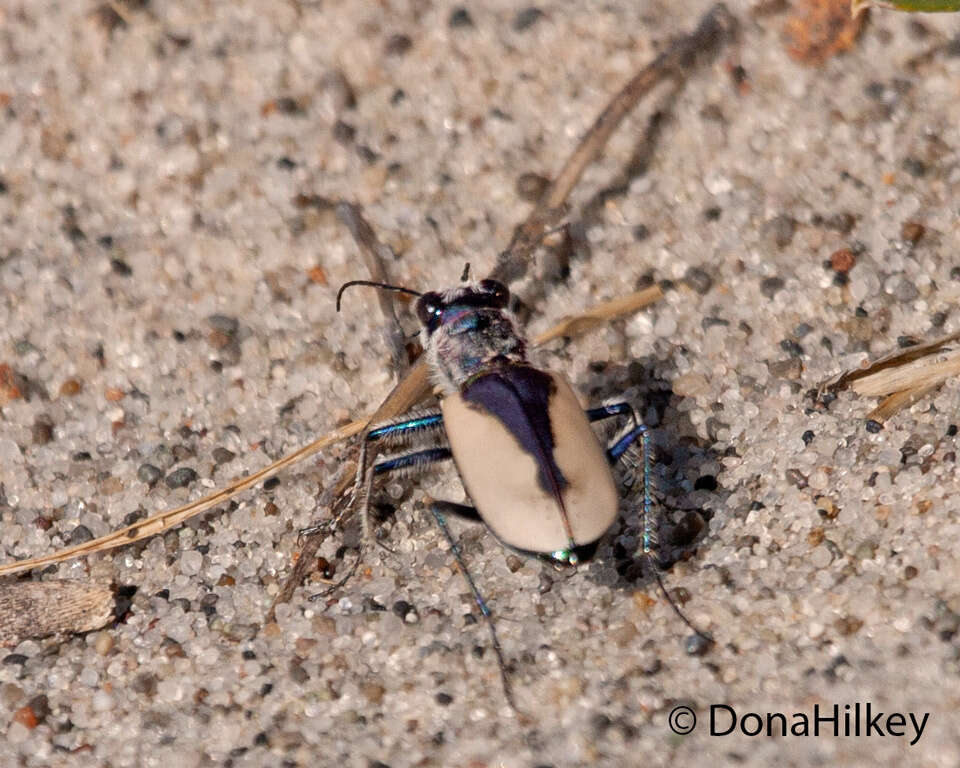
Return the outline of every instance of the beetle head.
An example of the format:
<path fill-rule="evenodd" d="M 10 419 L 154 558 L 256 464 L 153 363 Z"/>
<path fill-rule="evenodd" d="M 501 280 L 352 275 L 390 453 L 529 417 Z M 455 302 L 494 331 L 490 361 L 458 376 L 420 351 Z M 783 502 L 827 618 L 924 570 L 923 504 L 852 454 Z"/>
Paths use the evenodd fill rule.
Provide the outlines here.
<path fill-rule="evenodd" d="M 419 297 L 416 303 L 416 314 L 428 338 L 441 326 L 472 311 L 485 309 L 497 311 L 505 309 L 509 303 L 510 293 L 506 286 L 498 281 L 488 279 L 459 286 L 443 292 L 429 291 Z"/>

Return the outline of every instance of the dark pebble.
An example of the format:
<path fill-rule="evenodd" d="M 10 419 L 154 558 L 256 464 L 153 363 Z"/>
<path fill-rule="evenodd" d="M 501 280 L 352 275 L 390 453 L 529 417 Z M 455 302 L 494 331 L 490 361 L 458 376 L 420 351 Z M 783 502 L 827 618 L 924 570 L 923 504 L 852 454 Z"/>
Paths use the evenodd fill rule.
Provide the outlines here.
<path fill-rule="evenodd" d="M 3 177 L 0 177 L 0 195 L 6 195 L 9 190 L 8 185 Z"/>
<path fill-rule="evenodd" d="M 346 145 L 352 143 L 356 135 L 356 129 L 353 125 L 341 120 L 337 120 L 334 124 L 332 130 L 333 137 L 339 144 Z"/>
<path fill-rule="evenodd" d="M 158 683 L 158 679 L 156 675 L 152 673 L 147 672 L 139 674 L 132 682 L 131 687 L 134 692 L 150 697 L 156 694 Z"/>
<path fill-rule="evenodd" d="M 90 529 L 83 525 L 79 525 L 73 529 L 67 539 L 67 543 L 72 546 L 82 544 L 92 540 L 94 536 Z"/>
<path fill-rule="evenodd" d="M 226 335 L 231 336 L 236 335 L 239 329 L 239 322 L 235 317 L 219 314 L 215 314 L 208 317 L 207 321 L 212 328 Z"/>
<path fill-rule="evenodd" d="M 122 524 L 125 527 L 130 526 L 147 517 L 147 512 L 141 509 L 140 510 L 136 510 L 129 513 L 124 517 Z"/>
<path fill-rule="evenodd" d="M 28 656 L 21 654 L 12 653 L 5 656 L 2 661 L 2 665 L 22 665 L 26 663 L 28 659 Z"/>
<path fill-rule="evenodd" d="M 531 27 L 539 21 L 544 15 L 542 11 L 536 7 L 529 7 L 518 12 L 515 17 L 512 24 L 514 31 L 521 32 Z"/>
<path fill-rule="evenodd" d="M 802 338 L 808 335 L 814 328 L 807 323 L 803 322 L 797 325 L 794 330 L 794 335 L 798 338 Z"/>
<path fill-rule="evenodd" d="M 28 701 L 28 705 L 32 710 L 38 722 L 43 722 L 49 715 L 51 711 L 48 698 L 45 694 L 40 694 L 33 697 Z"/>
<path fill-rule="evenodd" d="M 824 226 L 829 229 L 845 234 L 849 233 L 853 228 L 856 222 L 856 218 L 849 212 L 842 212 L 827 217 L 824 221 Z"/>
<path fill-rule="evenodd" d="M 861 305 L 855 309 L 855 317 L 864 318 L 868 317 L 868 313 L 866 309 Z"/>
<path fill-rule="evenodd" d="M 248 661 L 257 659 L 256 653 L 251 649 L 247 649 L 242 652 L 242 658 Z"/>
<path fill-rule="evenodd" d="M 362 145 L 358 145 L 356 149 L 357 155 L 365 162 L 369 164 L 373 164 L 379 159 L 380 155 L 368 146 L 364 144 Z"/>
<path fill-rule="evenodd" d="M 115 258 L 111 260 L 111 268 L 114 273 L 122 277 L 128 277 L 133 274 L 133 270 L 124 260 Z"/>
<path fill-rule="evenodd" d="M 946 434 L 951 437 L 956 436 L 958 432 L 958 428 L 956 424 L 951 424 L 948 428 Z"/>
<path fill-rule="evenodd" d="M 392 35 L 386 40 L 385 51 L 387 55 L 398 56 L 404 56 L 413 46 L 412 38 L 405 34 L 400 33 Z"/>
<path fill-rule="evenodd" d="M 902 335 L 897 338 L 897 344 L 899 348 L 903 349 L 918 345 L 920 341 L 914 337 L 905 335 Z"/>
<path fill-rule="evenodd" d="M 925 233 L 925 227 L 917 221 L 905 221 L 901 227 L 901 239 L 912 244 L 918 243 L 923 237 Z"/>
<path fill-rule="evenodd" d="M 805 445 L 809 445 L 813 441 L 815 437 L 815 433 L 811 430 L 806 430 L 803 434 L 801 438 Z"/>
<path fill-rule="evenodd" d="M 79 451 L 74 453 L 71 457 L 73 461 L 79 462 L 84 461 L 90 461 L 92 458 L 91 454 L 87 451 Z"/>
<path fill-rule="evenodd" d="M 878 433 L 883 430 L 883 424 L 875 420 L 871 419 L 866 421 L 865 427 L 868 432 L 873 433 Z"/>
<path fill-rule="evenodd" d="M 713 475 L 708 474 L 698 477 L 694 484 L 694 490 L 702 490 L 715 491 L 718 486 L 717 478 Z"/>
<path fill-rule="evenodd" d="M 716 221 L 720 219 L 722 215 L 722 208 L 716 206 L 712 206 L 704 210 L 703 213 L 704 219 L 708 221 Z"/>
<path fill-rule="evenodd" d="M 283 114 L 294 116 L 303 116 L 305 112 L 300 102 L 295 98 L 289 96 L 285 96 L 276 99 L 275 103 L 277 111 Z"/>
<path fill-rule="evenodd" d="M 633 239 L 638 242 L 642 241 L 648 238 L 650 234 L 649 228 L 643 224 L 637 224 L 633 230 Z"/>
<path fill-rule="evenodd" d="M 906 157 L 902 164 L 903 169 L 916 178 L 920 178 L 926 175 L 927 169 L 926 165 L 921 159 L 914 157 Z"/>
<path fill-rule="evenodd" d="M 785 476 L 786 480 L 800 490 L 805 490 L 808 486 L 808 480 L 797 468 L 791 468 L 785 471 Z"/>
<path fill-rule="evenodd" d="M 218 446 L 212 451 L 212 457 L 217 465 L 228 463 L 235 458 L 235 453 L 225 448 Z"/>
<path fill-rule="evenodd" d="M 280 479 L 276 477 L 272 477 L 263 482 L 263 489 L 269 491 L 274 489 L 280 485 Z"/>
<path fill-rule="evenodd" d="M 406 99 L 406 94 L 404 90 L 397 88 L 393 93 L 390 98 L 390 102 L 392 105 L 396 105 L 402 102 Z"/>
<path fill-rule="evenodd" d="M 471 16 L 467 9 L 461 6 L 454 9 L 448 18 L 448 26 L 451 28 L 457 28 L 472 27 L 474 24 Z"/>
<path fill-rule="evenodd" d="M 137 475 L 138 479 L 147 484 L 153 486 L 162 476 L 162 471 L 157 467 L 149 463 L 145 463 L 138 468 Z"/>
<path fill-rule="evenodd" d="M 711 288 L 713 284 L 713 279 L 707 271 L 698 267 L 689 267 L 686 272 L 683 279 L 684 283 L 693 290 L 702 295 L 706 294 Z"/>
<path fill-rule="evenodd" d="M 530 202 L 538 202 L 543 195 L 550 183 L 549 179 L 541 175 L 532 172 L 528 172 L 521 175 L 516 182 L 516 193 L 523 199 Z"/>
<path fill-rule="evenodd" d="M 295 169 L 297 165 L 295 161 L 288 157 L 282 155 L 276 162 L 276 166 L 279 170 L 288 171 Z"/>
<path fill-rule="evenodd" d="M 951 280 L 960 281 L 960 267 L 953 267 L 950 272 L 950 276 Z"/>
<path fill-rule="evenodd" d="M 760 286 L 761 293 L 769 299 L 773 299 L 777 292 L 783 289 L 785 284 L 782 278 L 774 276 L 763 279 Z"/>
<path fill-rule="evenodd" d="M 936 312 L 931 318 L 931 325 L 935 328 L 942 328 L 945 324 L 947 317 L 947 312 Z"/>
<path fill-rule="evenodd" d="M 784 339 L 779 343 L 782 350 L 795 357 L 799 357 L 803 355 L 804 351 L 801 345 L 792 339 Z"/>
<path fill-rule="evenodd" d="M 198 477 L 196 471 L 188 467 L 183 467 L 170 473 L 165 479 L 166 484 L 170 489 L 185 487 L 195 482 Z"/>
<path fill-rule="evenodd" d="M 695 634 L 687 637 L 684 643 L 684 649 L 686 654 L 692 656 L 703 656 L 709 651 L 713 644 L 713 639 L 700 634 Z"/>
<path fill-rule="evenodd" d="M 446 693 L 441 692 L 435 695 L 436 702 L 442 706 L 447 706 L 453 702 L 453 697 Z"/>
<path fill-rule="evenodd" d="M 722 318 L 711 316 L 706 316 L 701 321 L 701 325 L 704 330 L 714 326 L 729 327 L 729 321 Z"/>
<path fill-rule="evenodd" d="M 294 659 L 290 664 L 289 669 L 289 673 L 290 677 L 294 682 L 302 684 L 309 680 L 309 673 L 303 667 L 298 660 Z"/>
<path fill-rule="evenodd" d="M 32 440 L 35 445 L 45 445 L 53 440 L 53 425 L 49 417 L 43 416 L 39 416 L 34 422 L 32 429 Z"/>

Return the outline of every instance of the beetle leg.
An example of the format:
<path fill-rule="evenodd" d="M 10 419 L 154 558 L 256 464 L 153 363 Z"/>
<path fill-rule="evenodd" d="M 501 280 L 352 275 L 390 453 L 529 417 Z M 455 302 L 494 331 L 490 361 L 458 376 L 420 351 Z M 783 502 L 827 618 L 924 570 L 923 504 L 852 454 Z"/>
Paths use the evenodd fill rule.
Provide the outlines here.
<path fill-rule="evenodd" d="M 460 570 L 487 624 L 490 633 L 492 646 L 497 657 L 504 692 L 507 700 L 512 709 L 517 710 L 501 645 L 500 645 L 492 615 L 464 561 L 461 549 L 447 526 L 444 516 L 444 512 L 451 512 L 458 515 L 463 515 L 465 511 L 473 509 L 464 505 L 441 501 L 432 501 L 428 506 L 437 524 L 444 535 L 458 564 Z"/>
<path fill-rule="evenodd" d="M 371 487 L 374 477 L 392 472 L 401 477 L 408 477 L 416 474 L 438 462 L 452 458 L 449 447 L 439 446 L 379 460 L 368 469 L 368 483 Z M 390 549 L 374 537 L 371 531 L 369 508 L 370 493 L 368 488 L 362 499 L 359 509 L 362 533 L 364 540 L 373 540 L 381 547 L 392 553 Z"/>

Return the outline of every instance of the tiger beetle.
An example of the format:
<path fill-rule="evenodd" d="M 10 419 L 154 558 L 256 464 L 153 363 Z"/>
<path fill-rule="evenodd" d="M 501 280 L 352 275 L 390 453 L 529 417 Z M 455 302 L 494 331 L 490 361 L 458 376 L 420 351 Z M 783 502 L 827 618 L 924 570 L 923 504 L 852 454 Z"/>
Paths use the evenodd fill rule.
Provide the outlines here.
<path fill-rule="evenodd" d="M 447 501 L 429 500 L 429 510 L 447 540 L 490 631 L 508 703 L 515 709 L 506 667 L 491 614 L 445 521 L 446 514 L 481 522 L 508 548 L 537 556 L 561 566 L 572 566 L 592 558 L 602 537 L 618 517 L 620 500 L 611 468 L 619 463 L 642 473 L 642 554 L 650 560 L 656 543 L 650 489 L 651 458 L 650 433 L 628 402 L 612 402 L 584 411 L 564 376 L 535 368 L 527 359 L 527 342 L 509 306 L 510 293 L 504 284 L 490 279 L 464 283 L 447 291 L 422 293 L 404 287 L 362 279 L 343 283 L 337 295 L 337 311 L 346 288 L 362 285 L 414 295 L 427 363 L 440 401 L 439 409 L 419 412 L 369 428 L 361 445 L 353 491 L 340 514 L 307 532 L 333 527 L 349 510 L 358 509 L 365 539 L 369 539 L 369 501 L 375 477 L 409 475 L 451 458 L 475 507 Z M 589 424 L 617 417 L 626 423 L 603 447 Z M 674 611 L 701 638 L 709 640 L 687 620 L 666 590 L 655 566 L 656 580 Z M 368 448 L 372 445 L 388 450 L 408 452 L 369 461 Z M 641 448 L 639 463 L 634 449 L 638 440 Z"/>

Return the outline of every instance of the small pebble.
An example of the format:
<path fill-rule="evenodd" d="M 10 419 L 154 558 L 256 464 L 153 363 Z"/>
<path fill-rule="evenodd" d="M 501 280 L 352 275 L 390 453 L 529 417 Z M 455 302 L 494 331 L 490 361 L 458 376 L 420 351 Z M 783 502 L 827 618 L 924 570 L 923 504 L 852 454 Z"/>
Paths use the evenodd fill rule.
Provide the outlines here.
<path fill-rule="evenodd" d="M 33 444 L 38 445 L 44 445 L 52 441 L 54 436 L 53 429 L 53 425 L 49 418 L 44 416 L 38 416 L 33 425 L 31 431 Z"/>
<path fill-rule="evenodd" d="M 182 573 L 189 576 L 195 575 L 200 572 L 202 566 L 203 558 L 202 554 L 195 550 L 188 550 L 181 553 L 179 565 Z"/>
<path fill-rule="evenodd" d="M 701 295 L 706 294 L 711 288 L 713 284 L 713 279 L 707 271 L 698 267 L 691 267 L 686 270 L 683 281 L 687 286 Z"/>
<path fill-rule="evenodd" d="M 926 231 L 924 226 L 919 222 L 908 220 L 903 223 L 901 227 L 901 239 L 912 244 L 918 243 L 923 237 Z"/>
<path fill-rule="evenodd" d="M 687 637 L 684 642 L 684 649 L 686 654 L 692 656 L 703 656 L 709 651 L 713 644 L 713 640 L 705 635 L 699 634 L 694 634 Z"/>
<path fill-rule="evenodd" d="M 763 232 L 766 237 L 772 240 L 775 245 L 781 249 L 790 244 L 796 232 L 796 220 L 792 217 L 786 214 L 780 214 L 764 223 Z"/>
<path fill-rule="evenodd" d="M 188 467 L 183 467 L 170 473 L 165 479 L 166 484 L 170 489 L 185 487 L 195 482 L 198 478 L 196 471 Z"/>
<path fill-rule="evenodd" d="M 88 527 L 83 525 L 79 525 L 73 529 L 67 539 L 67 543 L 71 546 L 82 544 L 92 540 L 95 537 Z"/>
<path fill-rule="evenodd" d="M 517 194 L 523 199 L 530 202 L 538 202 L 550 184 L 549 179 L 536 173 L 529 172 L 523 174 L 517 179 L 516 186 Z"/>
<path fill-rule="evenodd" d="M 927 166 L 921 159 L 914 157 L 908 157 L 903 160 L 902 168 L 915 178 L 920 178 L 926 175 L 927 170 Z"/>
<path fill-rule="evenodd" d="M 856 265 L 856 257 L 850 249 L 845 248 L 835 251 L 830 257 L 830 267 L 835 271 L 839 273 L 846 273 Z"/>
<path fill-rule="evenodd" d="M 144 463 L 137 469 L 137 476 L 140 481 L 152 486 L 162 477 L 162 471 L 157 467 L 148 463 Z"/>
<path fill-rule="evenodd" d="M 543 13 L 538 7 L 529 7 L 516 13 L 512 26 L 514 31 L 521 32 L 531 27 L 543 17 Z"/>
<path fill-rule="evenodd" d="M 335 112 L 339 112 L 346 109 L 354 109 L 357 103 L 355 93 L 351 85 L 342 71 L 338 70 L 329 70 L 322 77 L 319 85 L 321 91 L 329 95 L 333 99 Z"/>
<path fill-rule="evenodd" d="M 783 289 L 785 284 L 782 278 L 774 276 L 763 279 L 760 286 L 761 293 L 769 299 L 773 299 L 777 292 Z"/>
<path fill-rule="evenodd" d="M 412 39 L 408 35 L 399 33 L 389 36 L 386 42 L 385 49 L 385 53 L 389 56 L 402 56 L 409 52 L 413 45 Z"/>
<path fill-rule="evenodd" d="M 462 28 L 474 26 L 473 20 L 468 10 L 461 6 L 454 9 L 450 14 L 448 18 L 448 26 L 451 28 Z"/>

